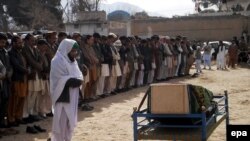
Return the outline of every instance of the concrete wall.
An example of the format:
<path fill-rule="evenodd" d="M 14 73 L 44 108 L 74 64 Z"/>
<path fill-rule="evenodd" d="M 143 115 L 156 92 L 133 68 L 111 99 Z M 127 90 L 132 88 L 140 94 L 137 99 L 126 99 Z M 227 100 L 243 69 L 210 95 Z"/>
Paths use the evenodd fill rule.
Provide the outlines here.
<path fill-rule="evenodd" d="M 240 36 L 244 28 L 249 30 L 247 31 L 250 32 L 249 27 L 250 27 L 249 22 L 250 21 L 248 17 L 240 16 L 234 15 L 236 16 L 228 16 L 194 17 L 188 17 L 169 19 L 155 19 L 135 20 L 131 21 L 131 34 L 133 35 L 146 36 L 150 36 L 154 34 L 163 35 L 167 35 L 172 36 L 181 35 L 189 37 L 189 39 L 204 40 L 231 40 L 233 36 Z"/>
<path fill-rule="evenodd" d="M 65 24 L 66 32 L 71 33 L 76 32 L 80 32 L 82 34 L 91 34 L 91 35 L 95 32 L 97 32 L 101 34 L 102 35 L 106 35 L 108 34 L 108 30 L 107 26 L 100 23 L 87 23 L 83 24 L 66 24 L 66 26 Z"/>
<path fill-rule="evenodd" d="M 109 31 L 110 32 L 114 33 L 120 36 L 131 36 L 131 21 L 109 21 L 109 27 L 108 25 Z"/>
<path fill-rule="evenodd" d="M 90 11 L 92 12 L 87 11 L 83 11 L 76 14 L 76 19 L 79 21 L 88 21 L 93 20 L 100 21 L 104 21 L 108 20 L 106 19 L 107 15 L 106 17 L 106 12 L 104 11 Z"/>

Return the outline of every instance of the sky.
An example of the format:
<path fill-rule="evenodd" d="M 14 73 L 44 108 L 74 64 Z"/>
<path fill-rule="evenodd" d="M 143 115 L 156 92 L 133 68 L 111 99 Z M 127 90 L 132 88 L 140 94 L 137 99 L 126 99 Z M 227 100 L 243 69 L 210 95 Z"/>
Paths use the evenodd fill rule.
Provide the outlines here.
<path fill-rule="evenodd" d="M 109 3 L 122 2 L 126 2 L 131 4 L 136 5 L 140 7 L 146 11 L 151 12 L 157 13 L 164 16 L 169 17 L 171 17 L 175 15 L 184 15 L 194 13 L 195 5 L 192 1 L 193 0 L 104 0 L 104 3 Z"/>
<path fill-rule="evenodd" d="M 195 5 L 192 1 L 193 0 L 103 0 L 103 3 L 106 3 L 111 4 L 117 2 L 126 2 L 137 6 L 142 8 L 143 9 L 147 12 L 156 13 L 159 15 L 166 17 L 171 17 L 175 15 L 185 15 L 194 13 Z M 62 4 L 66 3 L 67 0 L 62 0 Z"/>

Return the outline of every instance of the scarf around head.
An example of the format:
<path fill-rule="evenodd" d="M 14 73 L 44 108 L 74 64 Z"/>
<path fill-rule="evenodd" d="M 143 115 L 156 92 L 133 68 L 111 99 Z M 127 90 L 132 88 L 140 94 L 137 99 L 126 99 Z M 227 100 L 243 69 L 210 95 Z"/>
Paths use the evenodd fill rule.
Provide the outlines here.
<path fill-rule="evenodd" d="M 55 104 L 57 99 L 58 99 L 61 94 L 66 83 L 68 79 L 72 78 L 76 78 L 82 80 L 83 80 L 83 76 L 82 73 L 79 68 L 78 65 L 77 61 L 71 62 L 68 56 L 68 54 L 72 49 L 76 43 L 76 41 L 69 39 L 64 39 L 60 44 L 58 49 L 54 57 L 51 62 L 50 81 L 50 92 L 53 104 Z"/>

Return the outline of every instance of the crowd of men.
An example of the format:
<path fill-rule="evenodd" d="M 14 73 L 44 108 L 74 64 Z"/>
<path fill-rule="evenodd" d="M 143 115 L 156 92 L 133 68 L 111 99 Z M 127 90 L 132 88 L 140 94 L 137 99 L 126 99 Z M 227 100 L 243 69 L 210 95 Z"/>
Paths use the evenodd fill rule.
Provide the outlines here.
<path fill-rule="evenodd" d="M 9 127 L 15 127 L 21 124 L 27 124 L 27 133 L 35 134 L 39 132 L 46 132 L 38 125 L 32 125 L 31 123 L 53 116 L 52 110 L 51 97 L 49 91 L 49 85 L 51 61 L 56 53 L 59 45 L 65 38 L 70 38 L 76 41 L 79 45 L 78 54 L 76 58 L 79 67 L 84 77 L 84 81 L 81 88 L 79 101 L 82 111 L 89 111 L 94 109 L 88 104 L 89 102 L 138 87 L 150 84 L 155 82 L 164 81 L 176 77 L 185 76 L 190 74 L 190 69 L 194 62 L 196 62 L 197 73 L 202 72 L 200 67 L 201 61 L 211 69 L 211 52 L 212 48 L 208 44 L 202 48 L 197 46 L 196 42 L 190 42 L 186 37 L 178 36 L 174 38 L 155 35 L 150 38 L 143 39 L 136 36 L 130 37 L 123 36 L 119 37 L 112 33 L 107 36 L 102 36 L 97 33 L 90 35 L 82 35 L 75 32 L 71 37 L 64 32 L 49 32 L 43 35 L 24 34 L 20 36 L 16 34 L 11 37 L 9 43 L 6 34 L 0 34 L 0 123 L 0 135 L 15 134 L 19 132 Z M 225 47 L 221 41 L 217 54 L 217 62 L 218 69 L 225 69 L 225 60 L 220 56 L 225 56 Z M 231 57 L 229 60 L 235 64 L 235 47 L 237 43 L 235 39 L 228 51 Z M 203 58 L 200 50 L 204 50 Z"/>
<path fill-rule="evenodd" d="M 228 47 L 227 48 L 223 42 L 224 41 L 219 41 L 219 44 L 215 51 L 216 57 L 216 62 L 218 71 L 220 69 L 225 70 L 229 68 L 233 68 L 234 69 L 236 68 L 236 64 L 238 64 L 242 62 L 247 62 L 248 58 L 249 60 L 249 54 L 248 56 L 250 49 L 249 51 L 247 40 L 245 40 L 243 36 L 238 41 L 237 37 L 233 37 L 233 39 Z M 210 48 L 209 45 L 204 47 L 204 54 L 206 54 L 206 52 L 209 52 L 211 47 Z M 208 58 L 204 57 L 204 68 L 206 65 L 206 60 L 209 60 L 209 56 L 206 57 Z M 211 61 L 207 61 L 210 62 L 207 64 L 211 64 L 210 63 Z M 208 65 L 210 66 L 212 65 Z"/>

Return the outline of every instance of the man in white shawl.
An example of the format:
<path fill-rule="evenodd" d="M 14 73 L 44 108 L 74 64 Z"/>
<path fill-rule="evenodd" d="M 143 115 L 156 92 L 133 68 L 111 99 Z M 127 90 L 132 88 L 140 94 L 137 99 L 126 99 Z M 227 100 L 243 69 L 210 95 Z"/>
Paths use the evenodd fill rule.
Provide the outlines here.
<path fill-rule="evenodd" d="M 52 141 L 71 141 L 73 131 L 76 126 L 77 122 L 77 112 L 78 104 L 79 90 L 83 80 L 83 76 L 81 72 L 75 59 L 77 55 L 77 48 L 79 47 L 75 40 L 68 39 L 64 39 L 60 44 L 58 50 L 55 55 L 51 62 L 50 81 L 50 91 L 54 112 L 53 122 L 52 129 Z"/>
<path fill-rule="evenodd" d="M 224 46 L 223 41 L 219 41 L 218 51 L 217 58 L 217 69 L 223 70 L 221 69 L 226 69 L 225 59 L 226 51 L 225 44 Z"/>

